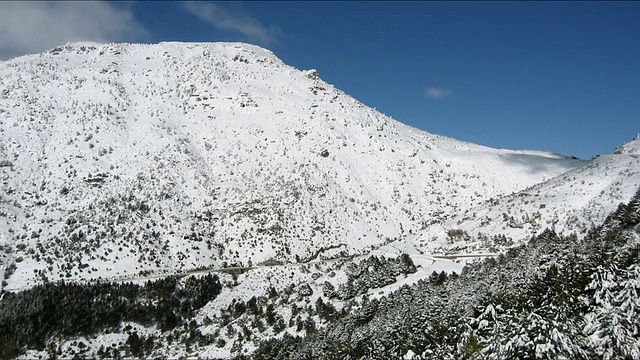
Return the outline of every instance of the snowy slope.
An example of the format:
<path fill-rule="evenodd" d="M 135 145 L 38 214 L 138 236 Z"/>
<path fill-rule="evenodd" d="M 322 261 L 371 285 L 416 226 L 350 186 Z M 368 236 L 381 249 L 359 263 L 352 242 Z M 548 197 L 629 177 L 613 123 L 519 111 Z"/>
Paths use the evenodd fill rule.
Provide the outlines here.
<path fill-rule="evenodd" d="M 619 204 L 628 202 L 640 186 L 640 134 L 637 137 L 618 148 L 611 154 L 598 156 L 585 165 L 572 170 L 562 175 L 524 190 L 518 193 L 490 200 L 474 207 L 442 224 L 434 225 L 419 235 L 417 242 L 432 251 L 450 253 L 463 253 L 477 251 L 495 251 L 510 245 L 520 243 L 548 228 L 566 235 L 574 233 L 580 236 L 586 233 L 590 228 L 603 222 L 607 215 L 616 210 Z M 499 234 L 505 235 L 506 239 L 493 240 L 493 236 Z M 457 234 L 465 233 L 461 236 L 450 236 L 450 230 L 458 230 Z"/>
<path fill-rule="evenodd" d="M 8 288 L 26 287 L 42 278 L 93 278 L 209 267 L 257 264 L 271 259 L 283 262 L 305 261 L 324 248 L 328 256 L 340 253 L 359 254 L 452 217 L 490 199 L 517 192 L 581 166 L 585 162 L 545 152 L 497 150 L 427 133 L 404 125 L 368 107 L 321 80 L 315 70 L 301 71 L 286 65 L 265 49 L 238 43 L 165 43 L 149 45 L 82 43 L 63 46 L 42 54 L 25 56 L 0 63 L 0 257 Z"/>

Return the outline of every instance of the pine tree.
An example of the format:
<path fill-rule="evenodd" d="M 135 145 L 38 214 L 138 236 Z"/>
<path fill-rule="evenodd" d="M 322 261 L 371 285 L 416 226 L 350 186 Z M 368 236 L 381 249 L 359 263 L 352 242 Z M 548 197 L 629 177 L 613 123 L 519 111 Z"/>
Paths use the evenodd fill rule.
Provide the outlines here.
<path fill-rule="evenodd" d="M 586 315 L 588 323 L 584 330 L 589 335 L 596 352 L 604 359 L 627 358 L 640 359 L 640 317 L 638 313 L 640 306 L 640 299 L 638 295 L 640 291 L 640 265 L 634 264 L 629 268 L 619 272 L 615 266 L 610 269 L 599 268 L 594 274 L 588 288 L 595 290 L 592 312 Z"/>

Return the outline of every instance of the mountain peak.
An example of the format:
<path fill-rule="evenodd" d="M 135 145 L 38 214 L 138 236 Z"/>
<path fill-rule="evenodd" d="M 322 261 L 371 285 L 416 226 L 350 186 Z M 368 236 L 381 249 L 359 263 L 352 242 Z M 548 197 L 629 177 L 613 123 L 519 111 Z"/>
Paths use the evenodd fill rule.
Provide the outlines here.
<path fill-rule="evenodd" d="M 640 134 L 638 134 L 635 138 L 616 148 L 614 152 L 616 154 L 639 154 L 640 152 Z"/>

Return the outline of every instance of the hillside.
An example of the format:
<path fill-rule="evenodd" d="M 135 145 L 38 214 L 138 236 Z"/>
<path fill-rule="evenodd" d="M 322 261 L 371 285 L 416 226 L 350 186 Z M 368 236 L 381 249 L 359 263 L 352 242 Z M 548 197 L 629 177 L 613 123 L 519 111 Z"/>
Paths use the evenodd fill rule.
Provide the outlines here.
<path fill-rule="evenodd" d="M 251 45 L 231 43 L 163 43 L 154 45 L 110 44 L 69 44 L 41 54 L 25 56 L 0 63 L 0 170 L 2 177 L 0 197 L 0 257 L 7 289 L 24 289 L 42 280 L 108 278 L 143 274 L 271 263 L 295 263 L 317 258 L 364 254 L 373 248 L 407 237 L 499 196 L 516 193 L 581 166 L 586 162 L 546 152 L 498 150 L 459 141 L 410 128 L 368 107 L 321 80 L 315 70 L 300 71 L 282 63 L 271 52 Z"/>
<path fill-rule="evenodd" d="M 598 156 L 585 165 L 572 170 L 562 175 L 528 188 L 520 192 L 493 199 L 473 207 L 441 224 L 433 225 L 420 234 L 417 243 L 425 244 L 439 253 L 466 253 L 485 250 L 500 251 L 515 244 L 521 244 L 548 229 L 552 229 L 563 235 L 574 233 L 583 236 L 593 227 L 603 222 L 608 214 L 616 210 L 618 205 L 629 201 L 640 186 L 640 134 L 611 153 Z M 452 228 L 457 230 L 457 236 L 450 236 Z M 498 240 L 493 236 L 497 234 L 502 235 Z"/>
<path fill-rule="evenodd" d="M 532 238 L 527 244 L 513 247 L 506 254 L 467 266 L 460 275 L 436 274 L 411 286 L 406 286 L 384 298 L 365 301 L 361 308 L 336 319 L 325 328 L 297 337 L 288 336 L 263 342 L 250 359 L 306 359 L 310 358 L 353 359 L 385 358 L 428 359 L 639 359 L 640 351 L 637 334 L 640 329 L 640 317 L 637 310 L 640 305 L 640 188 L 627 204 L 622 204 L 582 238 L 573 235 L 564 237 L 548 230 Z"/>

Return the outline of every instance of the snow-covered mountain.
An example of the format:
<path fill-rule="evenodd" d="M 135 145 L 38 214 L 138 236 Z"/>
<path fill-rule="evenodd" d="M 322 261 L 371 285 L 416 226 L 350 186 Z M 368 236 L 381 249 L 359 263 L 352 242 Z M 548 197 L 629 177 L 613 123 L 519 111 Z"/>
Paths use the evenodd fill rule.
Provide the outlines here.
<path fill-rule="evenodd" d="M 0 63 L 0 256 L 8 288 L 21 288 L 45 278 L 95 278 L 210 267 L 257 264 L 268 261 L 296 263 L 321 255 L 358 254 L 416 233 L 480 205 L 490 210 L 487 201 L 527 189 L 533 197 L 558 191 L 535 186 L 544 181 L 566 189 L 568 179 L 580 179 L 585 161 L 544 152 L 499 150 L 451 139 L 408 127 L 366 106 L 322 80 L 315 70 L 301 71 L 286 65 L 266 49 L 239 43 L 164 43 L 153 45 L 73 43 L 41 54 L 25 56 Z M 587 165 L 606 168 L 610 157 L 603 157 Z M 607 190 L 611 185 L 594 183 L 593 191 Z M 633 154 L 626 156 L 634 169 L 638 166 Z M 479 222 L 486 217 L 476 210 Z M 575 172 L 550 180 L 571 170 Z"/>
<path fill-rule="evenodd" d="M 460 292 L 442 291 L 447 272 L 460 271 L 464 265 L 436 255 L 499 251 L 552 227 L 559 233 L 584 232 L 630 198 L 640 186 L 640 137 L 588 162 L 545 152 L 492 149 L 424 132 L 404 125 L 368 107 L 321 80 L 316 70 L 300 71 L 286 65 L 265 49 L 239 43 L 131 45 L 78 43 L 0 63 L 0 270 L 4 272 L 3 290 L 26 290 L 0 296 L 0 357 L 184 357 L 227 358 L 252 354 L 262 340 L 276 340 L 259 349 L 256 355 L 273 359 L 268 350 L 297 336 L 307 336 L 324 327 L 335 332 L 336 321 L 348 315 L 348 326 L 359 326 L 379 318 L 360 330 L 337 331 L 340 341 L 358 343 L 358 336 L 376 344 L 394 344 L 391 338 L 417 340 L 408 348 L 386 347 L 399 355 L 425 352 L 423 334 L 439 334 L 450 339 L 452 316 L 446 311 L 453 302 L 472 308 L 461 293 L 478 295 L 474 301 L 482 306 L 487 289 L 507 289 L 505 300 L 527 288 L 526 301 L 549 292 L 526 286 L 528 280 L 564 278 L 565 271 L 589 278 L 580 268 L 546 274 L 540 258 L 562 267 L 560 252 L 543 253 L 541 249 L 568 247 L 591 255 L 591 247 L 547 232 L 530 243 L 533 261 L 522 255 L 470 268 Z M 629 211 L 618 211 L 628 240 L 637 242 L 637 196 Z M 49 283 L 31 287 L 45 278 L 80 280 L 103 278 L 114 282 Z M 473 271 L 499 279 L 491 287 Z M 480 336 L 488 328 L 472 319 L 462 327 L 478 326 Z M 386 331 L 409 323 L 408 334 Z M 513 318 L 534 320 L 541 317 L 518 314 Z M 525 283 L 504 281 L 512 275 Z M 553 328 L 527 325 L 520 329 Z M 382 338 L 367 329 L 381 330 Z"/>
<path fill-rule="evenodd" d="M 458 215 L 440 224 L 433 225 L 420 234 L 417 243 L 426 245 L 430 250 L 442 253 L 465 253 L 487 250 L 496 251 L 512 245 L 525 242 L 534 235 L 540 234 L 546 229 L 552 229 L 561 234 L 575 233 L 580 236 L 586 234 L 588 230 L 604 221 L 607 215 L 616 210 L 619 204 L 628 202 L 640 187 L 640 134 L 636 138 L 619 147 L 611 154 L 598 156 L 585 165 L 572 170 L 562 175 L 531 187 L 517 193 L 493 199 L 473 207 Z"/>

